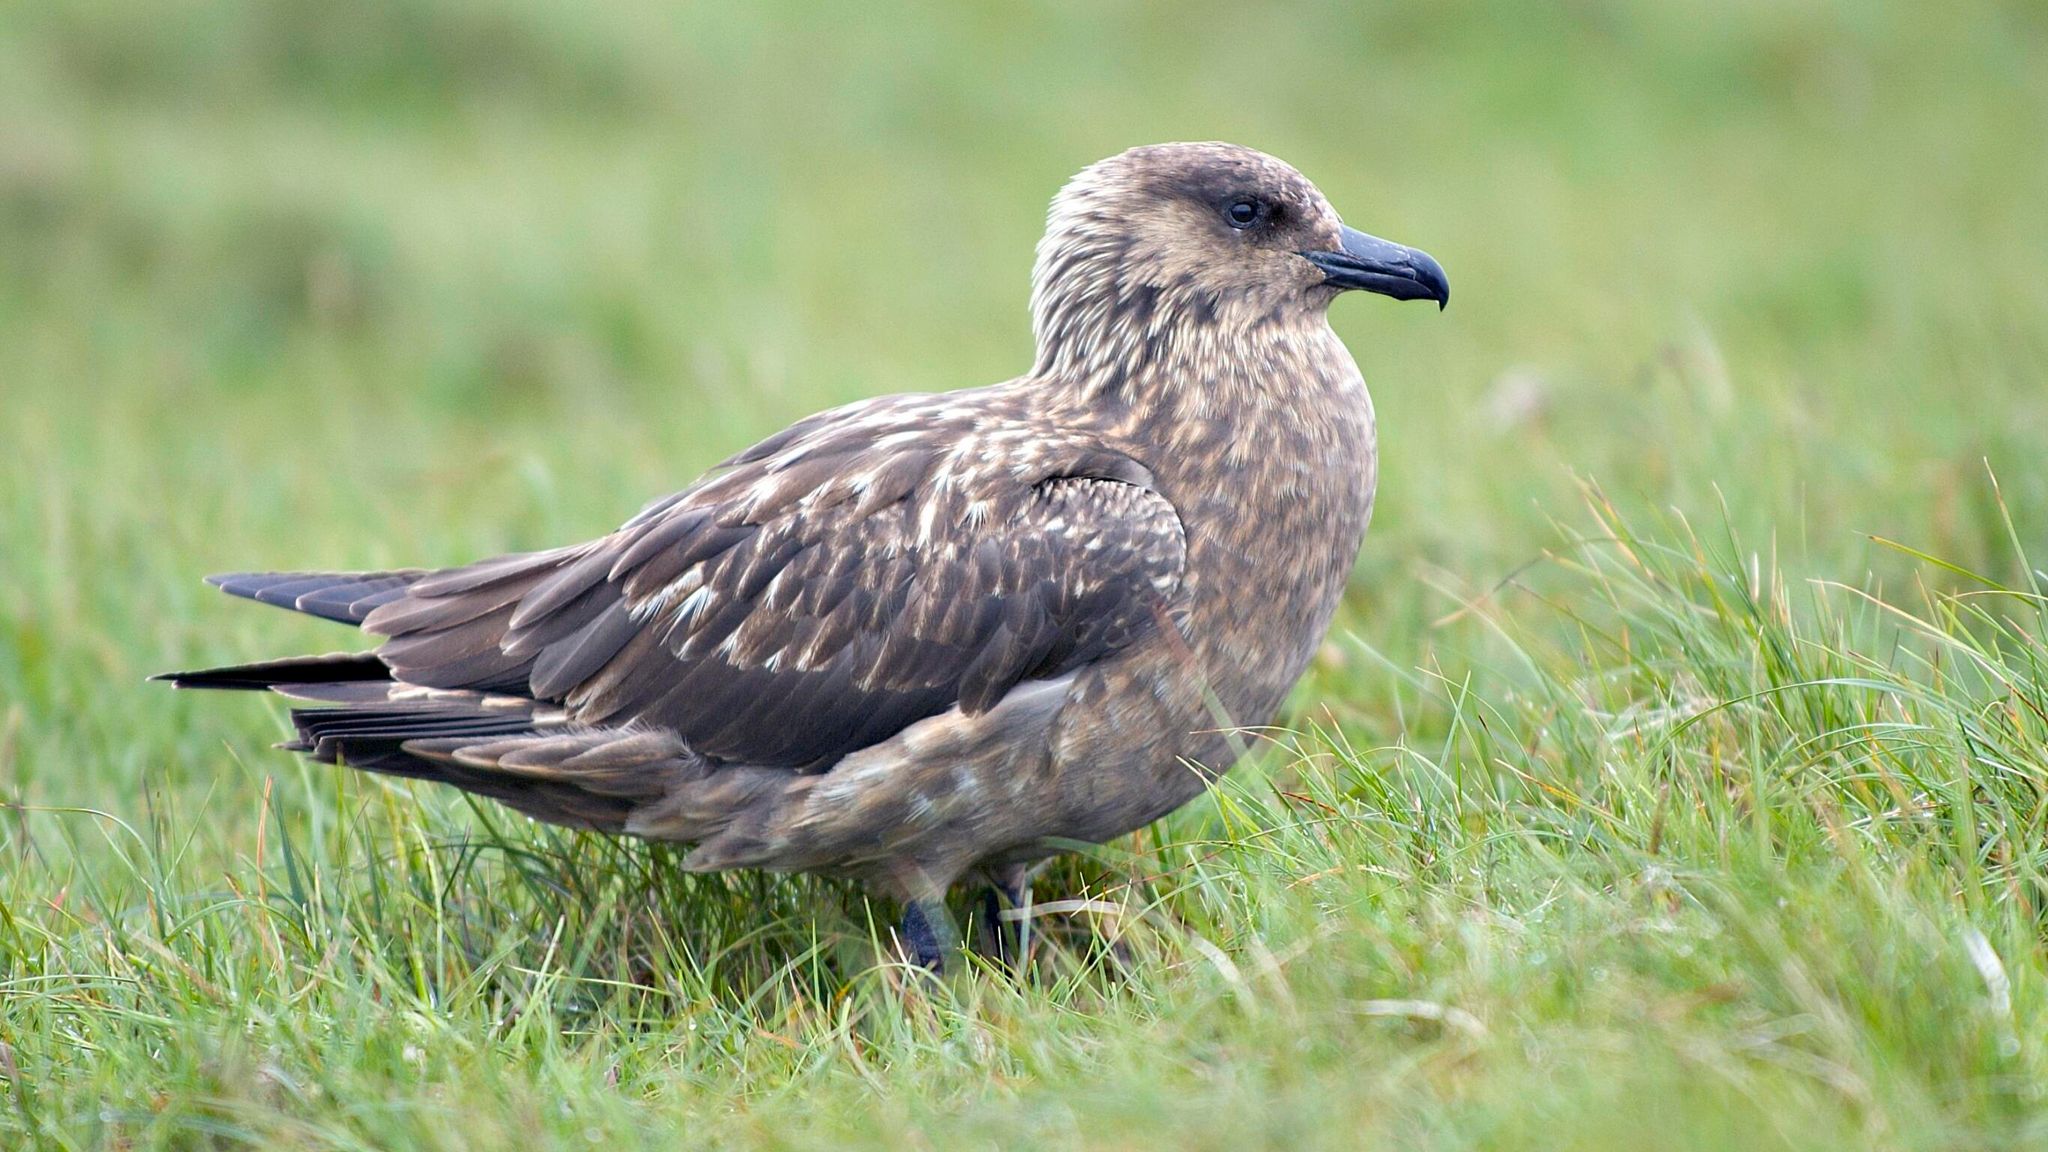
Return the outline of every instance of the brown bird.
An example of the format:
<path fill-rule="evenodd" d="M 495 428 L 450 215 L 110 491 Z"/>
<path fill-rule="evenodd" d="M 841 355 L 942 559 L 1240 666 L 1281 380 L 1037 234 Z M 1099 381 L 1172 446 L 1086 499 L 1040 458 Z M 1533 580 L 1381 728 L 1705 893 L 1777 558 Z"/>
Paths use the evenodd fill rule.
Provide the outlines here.
<path fill-rule="evenodd" d="M 929 905 L 961 878 L 980 877 L 1019 899 L 1027 867 L 1068 842 L 1103 842 L 1147 824 L 1194 798 L 1238 757 L 1230 728 L 1267 724 L 1323 637 L 1360 546 L 1375 493 L 1375 417 L 1359 369 L 1326 321 L 1330 301 L 1347 289 L 1446 303 L 1447 278 L 1429 255 L 1347 228 L 1311 182 L 1274 157 L 1230 144 L 1139 147 L 1085 168 L 1054 199 L 1032 277 L 1036 364 L 1014 381 L 965 391 L 878 397 L 812 416 L 730 458 L 709 475 L 594 542 L 434 571 L 236 574 L 210 578 L 227 592 L 348 624 L 385 639 L 374 652 L 303 657 L 163 676 L 180 687 L 270 690 L 318 706 L 293 709 L 294 749 L 327 763 L 453 784 L 549 822 L 692 844 L 687 867 L 819 872 L 860 878 L 905 902 L 904 946 L 931 967 L 942 955 Z"/>

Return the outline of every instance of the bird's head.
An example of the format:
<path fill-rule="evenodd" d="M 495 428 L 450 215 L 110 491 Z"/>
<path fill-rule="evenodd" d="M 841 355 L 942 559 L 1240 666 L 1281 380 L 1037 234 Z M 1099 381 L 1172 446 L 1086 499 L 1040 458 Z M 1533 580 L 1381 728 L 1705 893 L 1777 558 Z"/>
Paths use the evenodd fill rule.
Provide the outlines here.
<path fill-rule="evenodd" d="M 1198 318 L 1205 323 L 1252 326 L 1292 316 L 1320 316 L 1337 294 L 1356 288 L 1401 299 L 1448 300 L 1448 282 L 1441 267 L 1428 254 L 1348 228 L 1316 187 L 1290 165 L 1255 150 L 1224 143 L 1172 143 L 1135 148 L 1087 167 L 1054 198 L 1034 269 L 1032 309 L 1042 355 L 1056 343 L 1122 344 L 1134 328 Z"/>

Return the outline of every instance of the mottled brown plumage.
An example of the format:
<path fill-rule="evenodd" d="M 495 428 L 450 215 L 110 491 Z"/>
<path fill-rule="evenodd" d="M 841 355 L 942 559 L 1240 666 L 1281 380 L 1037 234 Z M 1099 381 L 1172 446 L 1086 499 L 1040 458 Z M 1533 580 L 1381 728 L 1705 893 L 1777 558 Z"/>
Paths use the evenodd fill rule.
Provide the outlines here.
<path fill-rule="evenodd" d="M 692 844 L 691 868 L 808 870 L 860 876 L 904 898 L 929 899 L 966 874 L 1000 875 L 1052 853 L 1051 842 L 1109 840 L 1181 806 L 1235 759 L 1228 727 L 1266 724 L 1323 636 L 1367 526 L 1375 477 L 1375 418 L 1358 369 L 1325 320 L 1330 299 L 1346 287 L 1444 301 L 1443 273 L 1425 255 L 1347 230 L 1314 187 L 1281 161 L 1227 144 L 1138 148 L 1085 169 L 1055 199 L 1033 277 L 1032 312 L 1039 355 L 1031 372 L 1008 383 L 955 393 L 880 397 L 813 416 L 729 459 L 708 477 L 589 544 L 433 572 L 241 575 L 215 578 L 227 591 L 356 625 L 385 641 L 375 652 L 171 675 L 181 686 L 267 688 L 317 706 L 293 710 L 298 749 L 326 762 L 453 783 L 547 820 Z"/>

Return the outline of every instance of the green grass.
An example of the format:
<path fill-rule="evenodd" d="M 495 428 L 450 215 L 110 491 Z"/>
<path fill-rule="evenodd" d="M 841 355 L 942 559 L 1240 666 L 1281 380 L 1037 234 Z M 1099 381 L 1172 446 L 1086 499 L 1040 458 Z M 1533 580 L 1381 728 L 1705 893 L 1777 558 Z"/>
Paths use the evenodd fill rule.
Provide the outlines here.
<path fill-rule="evenodd" d="M 0 7 L 0 1147 L 511 1147 L 2048 1147 L 2048 190 L 2048 18 L 2039 4 L 1827 2 L 1342 5 L 713 6 L 409 0 L 60 2 Z M 344 645 L 346 633 L 219 598 L 196 578 L 225 568 L 443 563 L 595 535 L 748 440 L 829 402 L 990 382 L 1027 365 L 1026 272 L 1047 197 L 1081 164 L 1140 141 L 1217 136 L 1266 148 L 1302 166 L 1357 226 L 1432 250 L 1457 283 L 1449 312 L 1346 299 L 1334 318 L 1375 386 L 1385 447 L 1380 509 L 1338 627 L 1267 749 L 1208 799 L 1041 879 L 1038 899 L 1088 901 L 1042 918 L 1034 967 L 913 980 L 874 949 L 889 910 L 817 881 L 686 876 L 672 850 L 552 832 L 446 794 L 346 776 L 275 753 L 277 706 L 143 684 L 155 670 Z"/>

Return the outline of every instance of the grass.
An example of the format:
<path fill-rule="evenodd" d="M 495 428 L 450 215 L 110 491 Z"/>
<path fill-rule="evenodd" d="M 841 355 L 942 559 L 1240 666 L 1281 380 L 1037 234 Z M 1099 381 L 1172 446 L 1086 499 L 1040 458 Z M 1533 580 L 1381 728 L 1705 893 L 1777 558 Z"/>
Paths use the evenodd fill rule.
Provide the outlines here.
<path fill-rule="evenodd" d="M 55 1147 L 1375 1147 L 2048 1147 L 2048 602 L 2048 151 L 2048 24 L 2036 4 L 1793 3 L 1120 8 L 1083 5 L 704 8 L 445 1 L 56 3 L 0 12 L 0 1143 Z M 1044 876 L 1035 965 L 917 981 L 876 955 L 878 907 L 818 881 L 685 876 L 672 850 L 552 832 L 442 793 L 340 775 L 275 753 L 276 707 L 143 685 L 150 671 L 343 644 L 332 628 L 220 600 L 196 577 L 232 567 L 443 563 L 595 535 L 744 442 L 828 402 L 1000 380 L 1028 363 L 1024 276 L 1047 196 L 1080 164 L 1142 140 L 1236 138 L 1296 161 L 1358 226 L 1431 249 L 1458 284 L 1448 313 L 1345 300 L 1334 317 L 1374 384 L 1386 449 L 1378 517 L 1333 638 L 1256 760 L 1187 811 Z"/>

